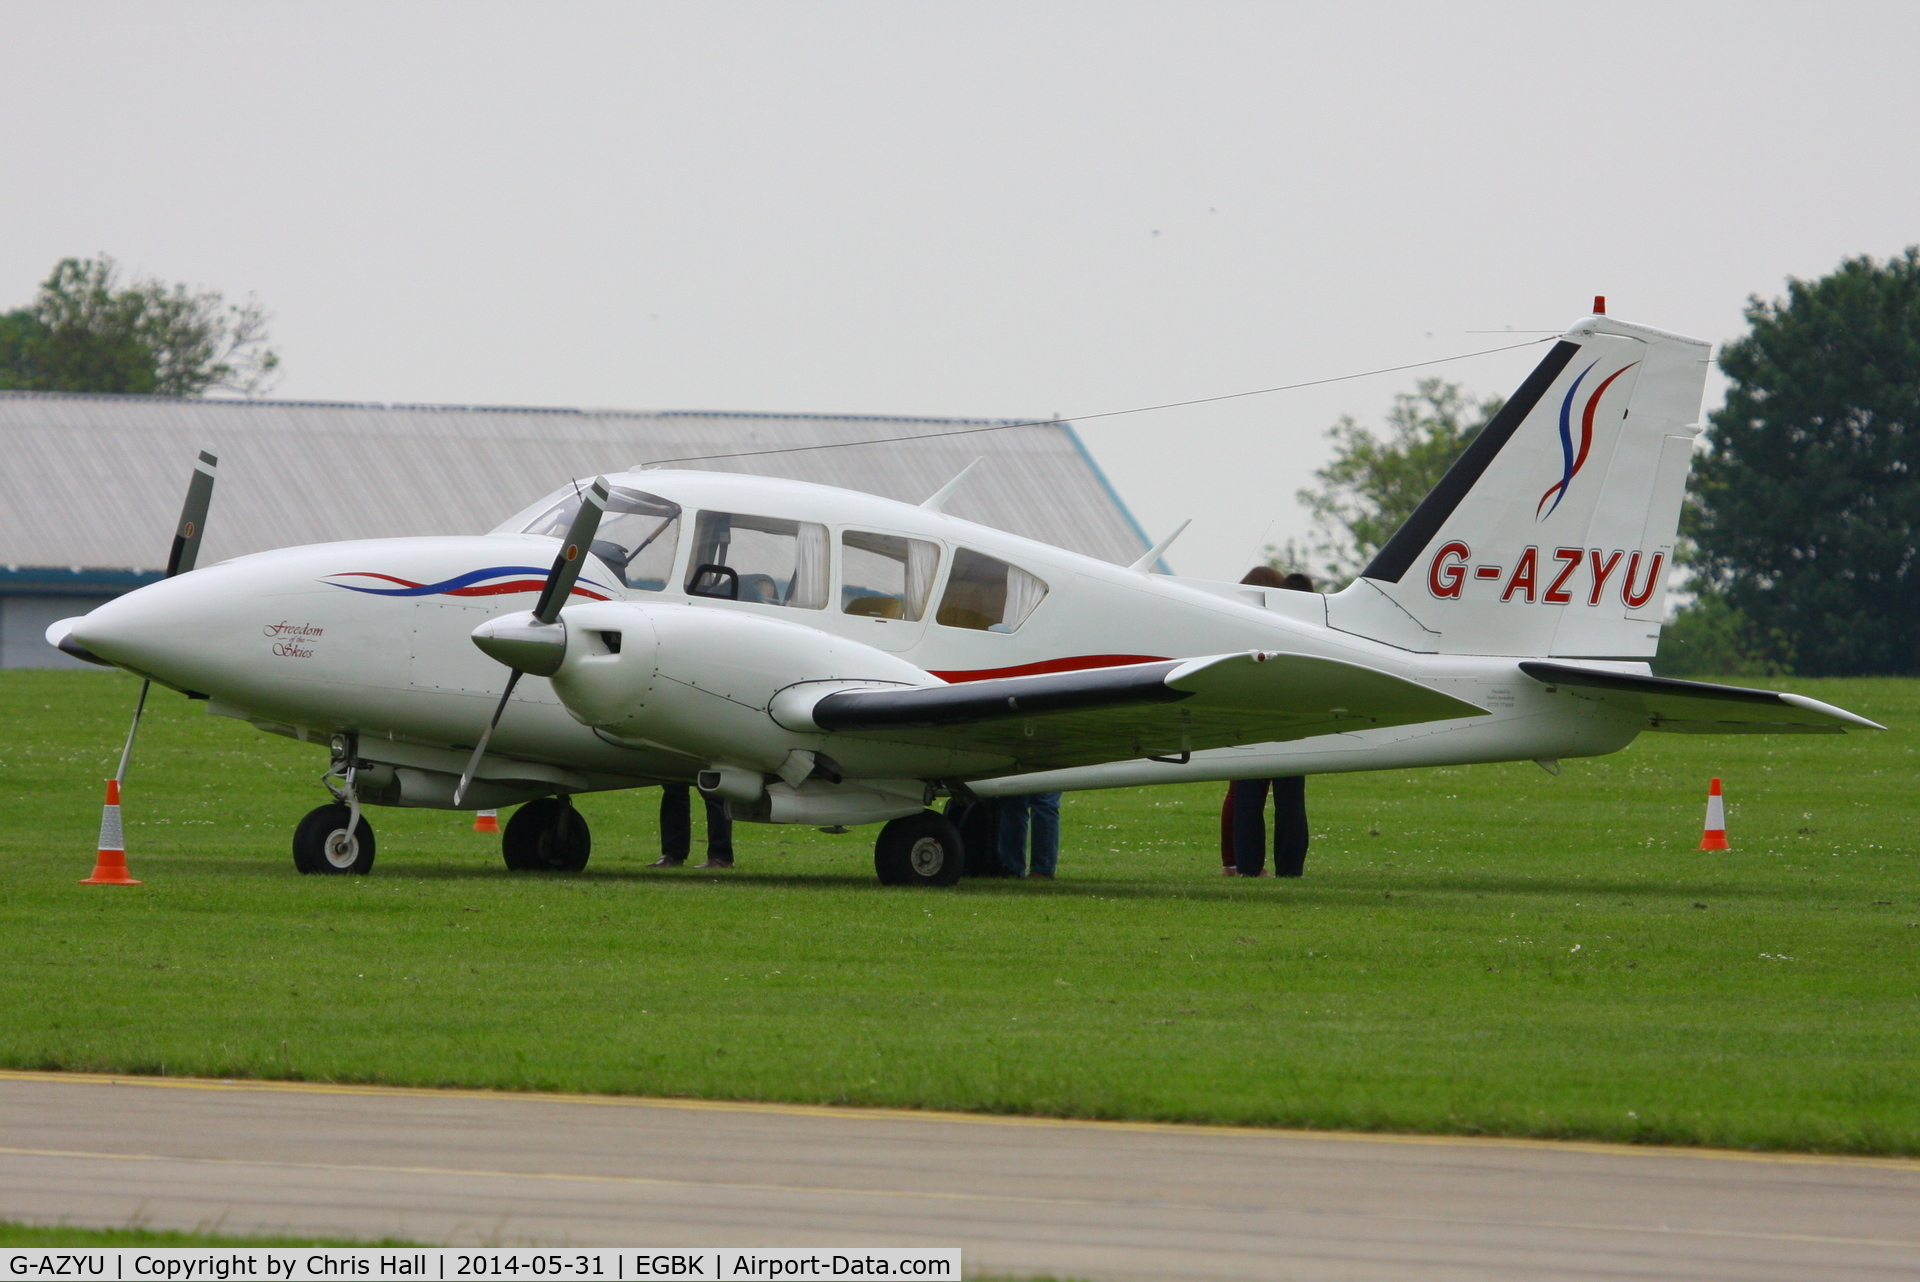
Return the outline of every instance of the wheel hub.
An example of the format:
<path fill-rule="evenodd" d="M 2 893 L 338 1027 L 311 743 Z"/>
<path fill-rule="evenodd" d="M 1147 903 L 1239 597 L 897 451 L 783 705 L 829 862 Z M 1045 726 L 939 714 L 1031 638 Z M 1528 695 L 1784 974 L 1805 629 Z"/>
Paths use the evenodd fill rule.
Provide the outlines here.
<path fill-rule="evenodd" d="M 910 862 L 915 872 L 922 876 L 931 876 L 937 874 L 945 863 L 946 853 L 944 846 L 936 837 L 924 836 L 914 842 L 909 853 Z"/>
<path fill-rule="evenodd" d="M 359 855 L 359 844 L 356 836 L 345 828 L 335 830 L 329 834 L 323 846 L 324 855 L 330 865 L 335 868 L 344 869 L 353 866 Z"/>

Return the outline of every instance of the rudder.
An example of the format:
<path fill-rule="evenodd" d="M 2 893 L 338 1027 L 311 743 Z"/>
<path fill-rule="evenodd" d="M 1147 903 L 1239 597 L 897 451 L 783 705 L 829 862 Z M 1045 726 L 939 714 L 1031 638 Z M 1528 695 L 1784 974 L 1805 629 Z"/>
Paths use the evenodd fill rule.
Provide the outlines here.
<path fill-rule="evenodd" d="M 1331 626 L 1419 652 L 1597 659 L 1646 659 L 1656 652 L 1680 509 L 1699 419 L 1710 344 L 1597 314 L 1570 328 L 1349 588 L 1327 600 Z"/>

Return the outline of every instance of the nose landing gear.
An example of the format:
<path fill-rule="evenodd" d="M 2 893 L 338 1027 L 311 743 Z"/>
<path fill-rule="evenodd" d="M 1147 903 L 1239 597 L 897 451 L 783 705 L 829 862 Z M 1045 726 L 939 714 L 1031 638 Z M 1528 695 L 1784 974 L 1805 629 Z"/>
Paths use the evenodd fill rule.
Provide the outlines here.
<path fill-rule="evenodd" d="M 370 823 L 361 815 L 358 794 L 357 734 L 347 732 L 332 737 L 332 761 L 322 781 L 337 800 L 332 804 L 320 806 L 307 814 L 297 826 L 293 838 L 293 856 L 296 869 L 303 874 L 369 874 L 375 857 L 375 842 Z"/>
<path fill-rule="evenodd" d="M 296 868 L 301 874 L 368 874 L 375 857 L 375 839 L 371 826 L 364 817 L 354 815 L 349 805 L 326 804 L 308 813 L 296 828 L 293 839 L 293 856 Z"/>

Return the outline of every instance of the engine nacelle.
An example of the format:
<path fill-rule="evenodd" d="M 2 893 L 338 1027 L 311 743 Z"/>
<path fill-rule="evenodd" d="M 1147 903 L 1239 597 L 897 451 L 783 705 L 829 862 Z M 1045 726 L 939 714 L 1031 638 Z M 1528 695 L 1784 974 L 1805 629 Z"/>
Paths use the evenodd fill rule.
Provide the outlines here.
<path fill-rule="evenodd" d="M 651 746 L 768 775 L 778 774 L 793 751 L 821 750 L 827 737 L 816 729 L 783 727 L 768 711 L 778 693 L 796 685 L 899 687 L 941 684 L 938 679 L 896 655 L 801 624 L 722 607 L 607 602 L 570 606 L 565 612 L 566 654 L 550 683 L 570 715 L 615 740 L 639 746 Z M 898 777 L 931 777 L 945 772 L 932 759 L 943 752 L 927 754 L 929 762 L 897 760 L 884 773 Z"/>

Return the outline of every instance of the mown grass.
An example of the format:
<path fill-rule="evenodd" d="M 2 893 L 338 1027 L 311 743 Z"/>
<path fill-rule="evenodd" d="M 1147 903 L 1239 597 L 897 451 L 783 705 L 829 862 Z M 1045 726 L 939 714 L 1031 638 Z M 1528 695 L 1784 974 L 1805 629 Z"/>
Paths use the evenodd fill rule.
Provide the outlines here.
<path fill-rule="evenodd" d="M 116 674 L 12 672 L 1 675 L 0 1064 L 13 1067 L 663 1094 L 1309 1127 L 1550 1136 L 1920 1155 L 1920 886 L 1915 863 L 1917 681 L 1790 682 L 1890 725 L 1888 734 L 1789 737 L 1645 736 L 1624 754 L 1567 765 L 1561 778 L 1522 764 L 1315 779 L 1308 788 L 1316 840 L 1303 881 L 1231 881 L 1218 876 L 1215 785 L 1069 796 L 1059 882 L 976 882 L 946 893 L 884 890 L 871 880 L 870 831 L 840 836 L 743 824 L 733 874 L 646 871 L 657 850 L 652 791 L 583 798 L 596 850 L 584 876 L 511 876 L 463 815 L 375 809 L 381 856 L 372 878 L 299 878 L 287 852 L 292 824 L 320 800 L 321 749 L 265 736 L 166 693 L 155 697 L 126 799 L 130 860 L 143 888 L 78 887 L 91 865 L 101 781 L 114 761 L 135 686 Z M 1696 852 L 1708 776 L 1726 779 L 1733 852 Z"/>

